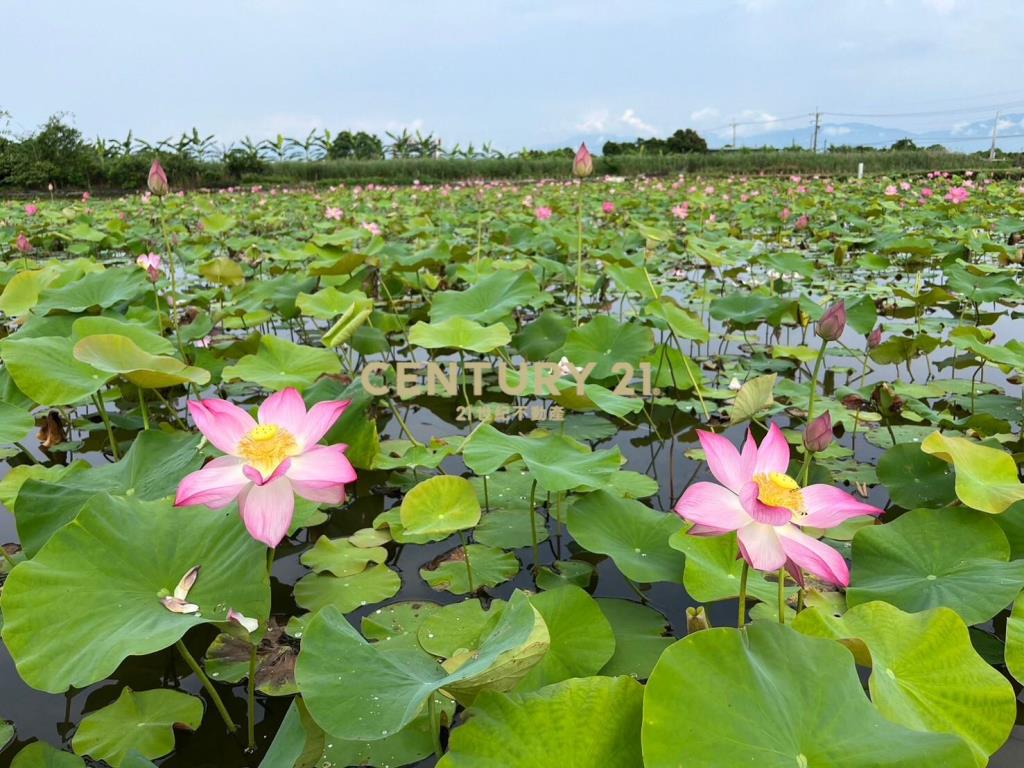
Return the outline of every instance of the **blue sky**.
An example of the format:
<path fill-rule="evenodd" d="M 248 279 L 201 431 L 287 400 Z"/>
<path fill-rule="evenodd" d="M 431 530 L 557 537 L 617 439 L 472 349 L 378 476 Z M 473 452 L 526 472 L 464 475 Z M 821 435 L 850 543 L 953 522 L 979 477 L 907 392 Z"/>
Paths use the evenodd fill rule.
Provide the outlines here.
<path fill-rule="evenodd" d="M 14 133 L 33 128 L 52 112 L 67 111 L 85 135 L 122 136 L 129 130 L 154 140 L 195 126 L 222 139 L 304 134 L 311 129 L 430 130 L 448 143 L 489 140 L 504 148 L 546 144 L 582 134 L 650 135 L 689 125 L 709 133 L 732 120 L 765 121 L 822 110 L 849 113 L 905 113 L 1018 103 L 1024 113 L 1020 0 L 632 0 L 625 2 L 558 0 L 374 0 L 359 3 L 322 0 L 178 0 L 167 3 L 0 0 L 4 31 L 4 71 L 0 78 L 0 108 L 11 113 Z M 981 112 L 864 121 L 923 130 L 953 130 L 957 123 L 993 117 Z M 804 118 L 739 127 L 740 135 L 809 122 Z"/>

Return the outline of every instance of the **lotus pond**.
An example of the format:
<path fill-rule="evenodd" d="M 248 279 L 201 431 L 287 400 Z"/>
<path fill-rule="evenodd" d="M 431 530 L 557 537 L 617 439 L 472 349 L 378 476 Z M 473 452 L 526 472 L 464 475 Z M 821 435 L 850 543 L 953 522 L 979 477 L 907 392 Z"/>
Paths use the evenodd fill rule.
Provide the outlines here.
<path fill-rule="evenodd" d="M 1019 342 L 1024 193 L 1019 181 L 974 175 L 848 180 L 817 178 L 625 179 L 403 187 L 253 188 L 174 193 L 155 168 L 146 194 L 103 200 L 30 199 L 0 203 L 0 385 L 1 517 L 0 766 L 367 766 L 667 768 L 677 766 L 1014 766 L 1024 757 L 1019 695 L 1024 677 L 1024 490 L 1021 480 L 1024 345 Z"/>

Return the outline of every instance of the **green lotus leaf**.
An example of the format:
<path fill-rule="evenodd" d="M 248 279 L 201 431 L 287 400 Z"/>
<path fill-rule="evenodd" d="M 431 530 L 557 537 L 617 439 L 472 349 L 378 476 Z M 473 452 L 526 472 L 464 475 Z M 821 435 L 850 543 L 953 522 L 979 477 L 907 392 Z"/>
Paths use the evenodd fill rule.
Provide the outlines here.
<path fill-rule="evenodd" d="M 701 604 L 739 597 L 743 561 L 740 557 L 735 533 L 711 537 L 689 535 L 683 530 L 672 535 L 669 541 L 670 546 L 684 553 L 686 560 L 683 576 L 683 585 L 688 595 Z M 762 574 L 750 568 L 748 574 L 747 595 L 761 601 L 777 605 L 777 583 L 767 582 Z M 795 592 L 795 588 L 787 587 L 787 594 Z"/>
<path fill-rule="evenodd" d="M 473 527 L 480 521 L 481 509 L 472 485 L 466 478 L 449 475 L 440 475 L 420 482 L 405 495 L 400 508 L 400 517 L 404 534 L 416 536 L 430 536 L 432 540 L 441 540 L 456 532 Z"/>
<path fill-rule="evenodd" d="M 669 538 L 684 526 L 683 521 L 673 513 L 659 512 L 638 501 L 620 498 L 605 491 L 596 491 L 575 499 L 569 510 L 567 527 L 574 540 L 588 551 L 610 556 L 620 571 L 632 581 L 646 583 L 665 581 L 681 583 L 685 557 L 669 545 Z"/>
<path fill-rule="evenodd" d="M 648 678 L 661 653 L 676 640 L 669 634 L 670 626 L 665 616 L 648 606 L 622 599 L 612 598 L 598 598 L 596 602 L 612 628 L 615 640 L 615 651 L 612 657 L 600 670 L 600 674 L 609 676 L 628 675 L 641 679 Z"/>
<path fill-rule="evenodd" d="M 318 573 L 330 573 L 337 577 L 352 576 L 363 572 L 371 563 L 378 564 L 386 562 L 389 554 L 385 548 L 377 546 L 371 547 L 362 547 L 354 545 L 349 539 L 343 538 L 333 540 L 321 535 L 317 540 L 313 547 L 305 551 L 300 558 L 301 562 Z"/>
<path fill-rule="evenodd" d="M 131 322 L 112 317 L 102 316 L 85 316 L 75 320 L 72 326 L 72 337 L 76 342 L 89 336 L 101 334 L 112 334 L 128 337 L 139 347 L 151 354 L 160 355 L 172 355 L 175 349 L 174 344 L 168 339 L 158 333 L 148 325 L 140 322 Z"/>
<path fill-rule="evenodd" d="M 238 287 L 245 283 L 244 272 L 239 264 L 227 256 L 219 256 L 198 266 L 197 272 L 210 283 L 231 287 Z"/>
<path fill-rule="evenodd" d="M 1006 678 L 986 663 L 975 651 L 963 620 L 949 608 L 938 608 L 915 614 L 906 613 L 886 603 L 876 601 L 856 606 L 840 617 L 819 608 L 806 609 L 796 617 L 793 627 L 804 634 L 841 640 L 855 639 L 863 643 L 869 653 L 868 663 L 872 668 L 869 684 L 872 702 L 891 721 L 917 731 L 949 733 L 959 736 L 973 749 L 979 766 L 986 765 L 989 756 L 1005 742 L 1013 726 L 1016 714 L 1015 693 Z"/>
<path fill-rule="evenodd" d="M 889 448 L 879 459 L 877 468 L 878 478 L 886 487 L 895 503 L 907 509 L 926 507 L 936 508 L 946 506 L 956 498 L 952 470 L 947 463 L 922 451 L 920 443 L 902 443 Z"/>
<path fill-rule="evenodd" d="M 973 442 L 965 438 L 947 436 L 939 432 L 934 432 L 921 443 L 921 450 L 954 465 L 955 471 L 955 487 L 957 496 L 966 506 L 992 514 L 998 514 L 1017 501 L 1024 500 L 1024 485 L 1020 482 L 1016 463 L 1010 453 Z"/>
<path fill-rule="evenodd" d="M 501 323 L 485 326 L 475 321 L 462 317 L 451 317 L 445 320 L 430 323 L 418 322 L 409 329 L 409 342 L 425 349 L 450 348 L 485 353 L 510 343 L 511 337 L 507 327 Z"/>
<path fill-rule="evenodd" d="M 9 317 L 17 317 L 23 314 L 33 307 L 38 301 L 40 293 L 59 276 L 60 272 L 56 267 L 51 265 L 40 269 L 19 271 L 6 284 L 0 297 L 0 310 Z"/>
<path fill-rule="evenodd" d="M 448 591 L 454 594 L 466 594 L 470 592 L 469 577 L 466 562 L 467 557 L 473 573 L 473 589 L 490 588 L 514 578 L 519 571 L 519 562 L 514 554 L 496 548 L 478 544 L 470 544 L 464 547 L 458 547 L 448 552 L 420 569 L 420 576 L 434 589 L 440 591 Z"/>
<path fill-rule="evenodd" d="M 1005 640 L 1005 663 L 1008 670 L 1019 683 L 1024 679 L 1024 592 L 1015 599 L 1010 616 L 1007 618 Z"/>
<path fill-rule="evenodd" d="M 4 619 L 2 636 L 22 678 L 32 687 L 56 694 L 71 686 L 83 688 L 110 675 L 127 656 L 153 653 L 174 644 L 190 628 L 204 623 L 225 621 L 229 607 L 254 618 L 268 615 L 269 593 L 264 547 L 249 536 L 237 514 L 200 507 L 174 508 L 169 501 L 144 501 L 135 497 L 117 498 L 101 493 L 88 501 L 74 520 L 56 532 L 33 559 L 20 563 L 9 575 L 0 598 Z M 159 599 L 171 593 L 184 574 L 198 564 L 202 570 L 187 599 L 200 608 L 196 614 L 173 613 Z"/>
<path fill-rule="evenodd" d="M 969 626 L 986 621 L 1011 603 L 1024 586 L 1024 560 L 1009 561 L 1010 549 L 1006 536 L 995 521 L 983 513 L 961 508 L 914 510 L 883 526 L 871 526 L 860 529 L 853 538 L 851 584 L 846 594 L 850 607 L 875 600 L 883 600 L 903 610 L 914 612 L 944 605 L 956 611 Z"/>
<path fill-rule="evenodd" d="M 478 280 L 467 289 L 440 292 L 433 297 L 430 310 L 430 317 L 433 325 L 455 318 L 484 323 L 493 323 L 507 316 L 519 306 L 547 303 L 551 299 L 539 290 L 536 280 L 529 271 L 503 271 L 494 272 Z"/>
<path fill-rule="evenodd" d="M 144 388 L 161 388 L 185 384 L 206 385 L 210 379 L 210 373 L 205 369 L 189 366 L 174 357 L 153 355 L 143 350 L 130 337 L 113 334 L 96 334 L 85 337 L 76 343 L 72 352 L 75 359 L 103 372 L 121 375 L 130 382 Z"/>
<path fill-rule="evenodd" d="M 393 651 L 382 650 L 366 642 L 336 608 L 329 606 L 314 615 L 305 631 L 296 669 L 296 679 L 310 713 L 319 726 L 329 735 L 352 740 L 380 740 L 398 731 L 419 716 L 429 695 L 458 683 L 466 683 L 487 673 L 504 654 L 517 652 L 530 644 L 537 624 L 544 624 L 523 592 L 515 592 L 494 631 L 481 644 L 474 654 L 449 674 L 429 656 L 421 651 L 397 648 Z"/>
<path fill-rule="evenodd" d="M 2 752 L 13 740 L 15 736 L 15 729 L 12 723 L 0 719 L 0 752 Z"/>
<path fill-rule="evenodd" d="M 360 307 L 356 304 L 351 304 L 341 315 L 322 337 L 321 342 L 325 347 L 334 348 L 348 341 L 363 325 L 369 318 L 372 312 L 372 305 Z M 389 348 L 385 339 L 385 349 Z"/>
<path fill-rule="evenodd" d="M 20 750 L 15 756 L 11 764 L 11 768 L 85 768 L 85 764 L 82 759 L 71 753 L 57 750 L 45 742 L 33 742 Z"/>
<path fill-rule="evenodd" d="M 582 368 L 593 362 L 594 366 L 589 378 L 599 380 L 612 375 L 621 375 L 620 370 L 612 368 L 615 364 L 624 363 L 636 368 L 644 356 L 653 349 L 653 335 L 650 328 L 634 322 L 621 323 L 606 315 L 597 315 L 586 324 L 569 332 L 561 352 L 574 365 Z"/>
<path fill-rule="evenodd" d="M 469 599 L 448 605 L 433 612 L 420 623 L 415 634 L 421 647 L 432 655 L 444 658 L 452 657 L 460 651 L 477 648 L 481 640 L 499 619 L 506 604 L 504 600 L 495 600 L 485 609 L 477 599 Z"/>
<path fill-rule="evenodd" d="M 689 339 L 704 343 L 710 338 L 710 334 L 702 321 L 691 312 L 679 306 L 671 297 L 663 296 L 647 304 L 644 310 L 647 314 L 662 318 L 674 334 L 681 339 Z"/>
<path fill-rule="evenodd" d="M 730 419 L 730 425 L 736 425 L 752 419 L 763 411 L 771 407 L 774 403 L 773 391 L 777 375 L 773 373 L 755 377 L 745 382 L 737 393 L 734 401 L 729 411 Z"/>
<path fill-rule="evenodd" d="M 44 337 L 24 338 L 16 335 L 0 342 L 0 357 L 18 389 L 36 403 L 49 406 L 73 404 L 87 399 L 105 385 L 112 376 L 78 360 L 73 356 L 74 340 L 63 337 Z"/>
<path fill-rule="evenodd" d="M 9 444 L 23 441 L 31 433 L 35 426 L 35 420 L 30 412 L 6 402 L 0 400 L 0 444 Z"/>
<path fill-rule="evenodd" d="M 642 737 L 645 768 L 676 768 L 680 766 L 756 765 L 777 768 L 820 765 L 835 768 L 916 768 L 927 765 L 961 768 L 975 767 L 975 758 L 964 740 L 949 734 L 924 733 L 891 723 L 874 708 L 863 692 L 851 654 L 835 641 L 806 637 L 786 626 L 766 621 L 751 624 L 743 630 L 719 628 L 692 633 L 665 650 L 645 686 Z"/>
<path fill-rule="evenodd" d="M 313 385 L 320 376 L 340 373 L 341 363 L 335 354 L 329 350 L 303 346 L 272 335 L 266 335 L 261 338 L 258 354 L 246 355 L 234 365 L 225 367 L 222 373 L 224 381 L 240 380 L 256 384 L 268 390 L 278 391 L 292 386 L 301 391 Z"/>
<path fill-rule="evenodd" d="M 72 746 L 76 754 L 107 762 L 114 768 L 120 768 L 128 751 L 134 750 L 146 758 L 158 758 L 174 750 L 174 729 L 197 730 L 203 717 L 204 706 L 201 699 L 179 691 L 160 689 L 137 692 L 125 687 L 115 702 L 83 718 L 72 741 Z"/>
<path fill-rule="evenodd" d="M 73 313 L 80 313 L 94 307 L 109 308 L 121 303 L 136 299 L 149 290 L 150 286 L 143 270 L 131 267 L 127 268 L 113 268 L 89 274 L 65 285 L 44 289 L 40 294 L 38 303 L 33 307 L 33 313 L 44 316 L 55 309 Z"/>
<path fill-rule="evenodd" d="M 316 612 L 329 605 L 334 607 L 344 613 L 348 613 L 360 607 L 380 602 L 394 596 L 401 589 L 401 576 L 385 564 L 377 564 L 355 574 L 339 577 L 324 573 L 314 573 L 308 574 L 298 581 L 294 588 L 294 596 L 297 604 L 309 611 Z"/>
<path fill-rule="evenodd" d="M 528 693 L 503 694 L 487 692 L 480 696 L 469 712 L 469 718 L 452 732 L 447 753 L 438 763 L 438 768 L 531 768 L 554 765 L 564 768 L 634 768 L 642 764 L 640 736 L 643 687 L 628 677 L 587 677 L 568 680 Z"/>

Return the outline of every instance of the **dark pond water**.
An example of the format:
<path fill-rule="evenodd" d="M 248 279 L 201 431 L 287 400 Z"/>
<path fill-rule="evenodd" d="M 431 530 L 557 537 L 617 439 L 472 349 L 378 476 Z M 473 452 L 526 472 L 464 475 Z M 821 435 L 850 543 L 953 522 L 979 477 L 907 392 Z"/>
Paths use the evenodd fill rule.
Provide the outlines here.
<path fill-rule="evenodd" d="M 15 721 L 18 742 L 0 755 L 0 768 L 8 767 L 19 746 L 35 739 L 68 749 L 77 723 L 83 714 L 112 702 L 125 684 L 139 690 L 157 687 L 176 687 L 205 697 L 200 687 L 172 650 L 125 661 L 110 680 L 61 696 L 35 692 L 21 681 L 5 648 L 0 643 L 0 716 Z M 661 439 L 642 418 L 636 428 L 626 427 L 609 440 L 591 444 L 597 448 L 619 447 L 629 463 L 623 467 L 656 478 L 662 490 L 648 502 L 658 509 L 669 510 L 683 489 L 695 479 L 711 479 L 703 465 L 686 458 L 683 452 L 697 446 L 695 417 L 677 410 L 655 409 L 653 414 Z M 176 752 L 157 763 L 168 768 L 227 768 L 258 766 L 288 706 L 288 698 L 258 697 L 257 753 L 245 754 L 243 736 L 228 737 L 216 712 L 208 700 L 204 721 L 198 732 L 178 735 Z M 321 535 L 343 536 L 370 525 L 379 513 L 401 500 L 398 495 L 383 496 L 372 493 L 373 475 L 365 472 L 354 492 L 355 501 L 343 512 L 280 548 L 274 570 L 273 601 L 275 615 L 300 613 L 292 601 L 291 585 L 307 571 L 297 560 L 302 551 Z M 685 608 L 696 604 L 678 584 L 655 584 L 638 592 L 609 561 L 578 551 L 566 534 L 559 543 L 553 535 L 540 549 L 542 564 L 580 555 L 597 564 L 595 596 L 642 600 L 661 612 L 677 638 L 685 634 Z M 458 543 L 454 539 L 430 545 L 397 547 L 392 543 L 389 564 L 403 576 L 403 589 L 392 601 L 417 600 L 448 602 L 464 598 L 433 591 L 418 575 L 419 568 Z M 422 400 L 406 414 L 406 422 L 418 438 L 425 439 L 467 431 L 454 417 L 454 402 Z M 997 768 L 1017 768 L 1024 763 L 1024 727 L 1017 726 L 1009 743 L 989 763 Z M 245 722 L 245 686 L 219 686 L 234 720 Z M 734 625 L 736 602 L 726 601 L 706 606 L 713 626 Z M 200 628 L 185 638 L 194 655 L 199 658 L 216 633 L 212 628 Z M 880 450 L 862 438 L 852 443 L 848 434 L 842 443 L 854 449 L 857 460 L 874 463 Z M 516 579 L 488 592 L 495 597 L 507 597 L 515 587 L 534 588 L 529 571 L 524 567 Z M 98 431 L 87 439 L 84 453 L 74 457 L 102 463 L 102 434 Z M 17 541 L 13 517 L 0 511 L 0 543 Z M 916 360 L 909 370 L 919 384 L 928 380 L 930 370 L 924 360 Z M 1019 323 L 1008 316 L 994 326 L 1000 338 L 1007 338 Z M 894 370 L 891 366 L 869 374 L 866 381 L 893 380 Z M 447 458 L 444 470 L 454 475 L 465 471 L 460 458 Z M 1007 394 L 1020 394 L 1020 390 L 990 371 L 987 379 L 1007 388 Z M 861 371 L 851 358 L 837 357 L 832 362 L 834 367 L 852 367 L 858 377 Z M 883 488 L 872 490 L 871 502 L 883 507 L 888 500 Z M 848 332 L 844 339 L 855 351 L 863 348 L 863 339 Z M 515 552 L 524 566 L 531 564 L 532 552 L 528 546 Z M 398 423 L 390 422 L 381 437 L 400 438 Z M 728 343 L 725 352 L 742 353 L 742 338 Z M 799 333 L 784 334 L 781 344 L 800 344 Z M 949 371 L 936 372 L 940 358 L 931 360 L 932 373 L 947 378 Z M 736 428 L 726 432 L 737 443 L 744 429 Z M 764 341 L 764 331 L 750 332 L 748 339 Z M 375 605 L 353 614 L 353 619 L 377 609 Z M 839 372 L 834 383 L 846 384 L 846 374 Z M 0 476 L 10 468 L 0 464 Z M 434 765 L 433 757 L 419 764 Z M 909 378 L 904 367 L 899 378 Z"/>

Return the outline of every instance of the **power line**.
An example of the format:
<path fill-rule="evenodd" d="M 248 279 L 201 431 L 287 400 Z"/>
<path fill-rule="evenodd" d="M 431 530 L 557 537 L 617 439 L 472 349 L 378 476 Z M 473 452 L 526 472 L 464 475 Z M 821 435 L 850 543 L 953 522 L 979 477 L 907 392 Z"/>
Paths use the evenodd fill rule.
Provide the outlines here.
<path fill-rule="evenodd" d="M 1024 100 L 999 104 L 943 110 L 938 110 L 918 112 L 894 113 L 852 113 L 830 112 L 823 113 L 833 117 L 889 118 L 897 118 L 920 117 L 983 112 L 1002 111 L 1010 109 L 1024 107 Z"/>

